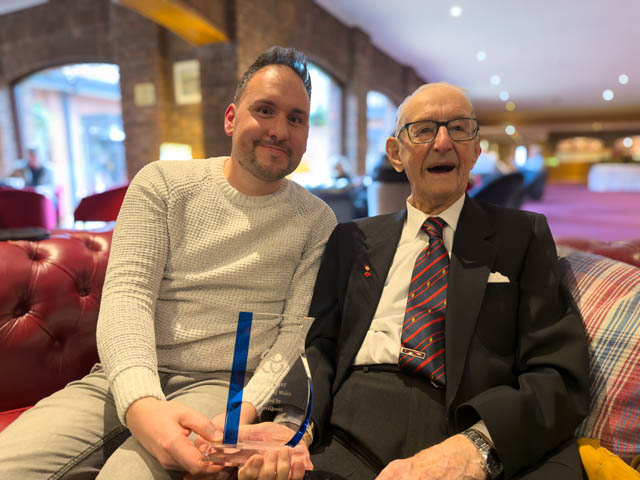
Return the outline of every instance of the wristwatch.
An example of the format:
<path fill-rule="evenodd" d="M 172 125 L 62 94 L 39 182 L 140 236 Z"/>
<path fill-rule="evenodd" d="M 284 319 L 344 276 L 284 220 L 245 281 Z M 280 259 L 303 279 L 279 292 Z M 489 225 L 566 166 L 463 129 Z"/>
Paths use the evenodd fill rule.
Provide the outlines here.
<path fill-rule="evenodd" d="M 489 479 L 493 480 L 498 478 L 503 471 L 503 466 L 499 459 L 496 451 L 492 445 L 484 435 L 477 430 L 471 428 L 460 432 L 465 436 L 470 439 L 481 454 L 484 460 L 484 467 Z"/>

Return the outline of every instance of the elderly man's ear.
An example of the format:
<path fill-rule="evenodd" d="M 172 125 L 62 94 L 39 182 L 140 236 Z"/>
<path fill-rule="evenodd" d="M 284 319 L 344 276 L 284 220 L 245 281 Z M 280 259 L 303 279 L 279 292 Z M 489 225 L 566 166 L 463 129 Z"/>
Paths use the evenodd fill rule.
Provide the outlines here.
<path fill-rule="evenodd" d="M 398 139 L 395 137 L 389 137 L 386 142 L 386 150 L 387 156 L 391 163 L 394 169 L 398 172 L 403 172 L 404 168 L 399 156 L 399 149 L 400 147 Z"/>
<path fill-rule="evenodd" d="M 474 141 L 474 150 L 475 158 L 473 163 L 474 167 L 477 161 L 482 151 L 480 144 L 480 141 L 478 137 L 476 137 Z"/>

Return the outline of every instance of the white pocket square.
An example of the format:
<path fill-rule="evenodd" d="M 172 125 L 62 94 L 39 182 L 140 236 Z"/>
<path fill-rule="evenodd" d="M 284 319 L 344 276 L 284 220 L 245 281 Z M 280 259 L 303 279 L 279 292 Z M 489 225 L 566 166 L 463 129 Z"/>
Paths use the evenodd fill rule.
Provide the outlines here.
<path fill-rule="evenodd" d="M 499 272 L 491 272 L 488 278 L 488 283 L 510 283 L 510 281 L 508 277 L 504 275 Z"/>

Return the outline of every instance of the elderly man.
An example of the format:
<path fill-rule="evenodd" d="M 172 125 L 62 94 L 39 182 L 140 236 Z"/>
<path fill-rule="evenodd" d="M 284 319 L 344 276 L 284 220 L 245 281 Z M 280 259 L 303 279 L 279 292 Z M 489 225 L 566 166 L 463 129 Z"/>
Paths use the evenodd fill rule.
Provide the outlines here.
<path fill-rule="evenodd" d="M 97 339 L 101 363 L 89 375 L 43 400 L 0 434 L 0 479 L 81 478 L 120 479 L 168 479 L 220 470 L 200 463 L 201 453 L 189 437 L 192 432 L 210 440 L 216 434 L 211 418 L 225 410 L 238 310 L 275 314 L 273 322 L 254 327 L 257 340 L 248 353 L 247 369 L 254 374 L 245 389 L 242 422 L 250 423 L 269 397 L 275 379 L 268 369 L 260 367 L 274 357 L 287 357 L 299 335 L 290 317 L 307 314 L 317 270 L 326 241 L 336 221 L 329 207 L 300 186 L 283 178 L 297 167 L 306 148 L 309 126 L 311 83 L 304 56 L 293 49 L 274 47 L 258 57 L 239 83 L 233 103 L 225 110 L 224 129 L 232 138 L 231 156 L 182 162 L 154 162 L 144 167 L 131 182 L 116 224 L 98 322 Z M 285 450 L 284 456 L 270 455 L 252 460 L 256 471 L 267 476 L 275 472 L 277 462 L 287 466 L 290 459 Z"/>
<path fill-rule="evenodd" d="M 405 211 L 340 224 L 328 240 L 309 313 L 316 319 L 307 337 L 307 349 L 315 390 L 312 418 L 314 427 L 313 462 L 318 476 L 322 470 L 348 479 L 551 478 L 582 478 L 582 469 L 572 433 L 588 410 L 587 345 L 583 327 L 561 282 L 554 243 L 544 216 L 481 203 L 464 195 L 469 173 L 479 155 L 478 125 L 472 106 L 461 88 L 441 83 L 421 86 L 400 105 L 395 136 L 387 139 L 386 152 L 396 171 L 405 171 L 412 187 Z"/>

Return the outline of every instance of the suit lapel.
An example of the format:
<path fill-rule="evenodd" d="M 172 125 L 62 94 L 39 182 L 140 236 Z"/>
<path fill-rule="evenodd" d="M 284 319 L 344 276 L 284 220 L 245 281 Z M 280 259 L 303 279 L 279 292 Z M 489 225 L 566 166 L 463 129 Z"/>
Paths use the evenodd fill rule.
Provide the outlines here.
<path fill-rule="evenodd" d="M 487 282 L 496 253 L 496 248 L 490 238 L 493 234 L 493 228 L 484 210 L 474 200 L 466 197 L 456 230 L 451 258 L 447 296 L 447 309 L 445 327 L 446 377 L 447 381 L 446 396 L 446 408 L 450 407 L 458 391 L 468 351 L 478 318 Z"/>
<path fill-rule="evenodd" d="M 357 245 L 348 285 L 348 294 L 345 299 L 343 318 L 345 322 L 345 344 L 341 355 L 345 365 L 351 366 L 367 332 L 381 296 L 385 281 L 393 259 L 406 217 L 406 210 L 397 213 L 368 219 L 357 223 L 362 236 L 362 245 Z"/>

